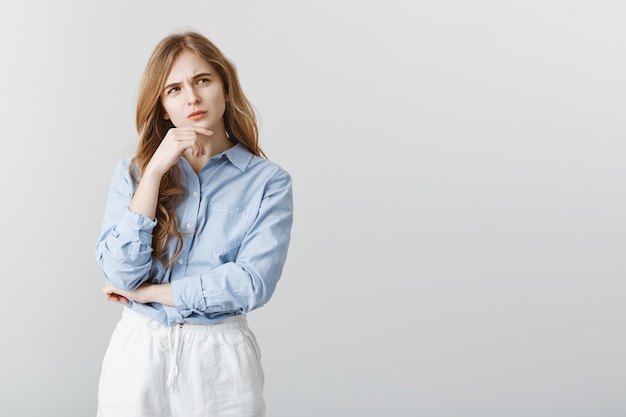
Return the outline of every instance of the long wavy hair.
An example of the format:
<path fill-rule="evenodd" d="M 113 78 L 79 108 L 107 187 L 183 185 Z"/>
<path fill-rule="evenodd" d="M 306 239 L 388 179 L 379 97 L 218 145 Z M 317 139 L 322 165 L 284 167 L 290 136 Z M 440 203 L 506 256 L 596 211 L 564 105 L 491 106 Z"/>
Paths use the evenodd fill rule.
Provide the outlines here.
<path fill-rule="evenodd" d="M 140 83 L 136 112 L 136 127 L 138 134 L 138 146 L 129 171 L 136 184 L 168 131 L 173 125 L 171 121 L 164 118 L 165 112 L 160 99 L 161 93 L 176 58 L 185 50 L 193 51 L 213 67 L 220 77 L 224 86 L 224 93 L 228 97 L 223 118 L 226 132 L 231 141 L 241 143 L 254 154 L 266 158 L 258 143 L 258 129 L 256 115 L 254 109 L 244 94 L 234 65 L 220 50 L 217 46 L 200 33 L 193 31 L 185 31 L 167 36 L 158 43 L 149 59 Z M 179 231 L 175 210 L 185 196 L 185 190 L 182 184 L 182 173 L 175 164 L 161 179 L 156 214 L 157 224 L 153 232 L 153 254 L 166 266 L 170 267 L 182 249 L 183 232 Z M 178 248 L 174 254 L 170 256 L 166 253 L 166 243 L 172 237 L 178 240 Z"/>

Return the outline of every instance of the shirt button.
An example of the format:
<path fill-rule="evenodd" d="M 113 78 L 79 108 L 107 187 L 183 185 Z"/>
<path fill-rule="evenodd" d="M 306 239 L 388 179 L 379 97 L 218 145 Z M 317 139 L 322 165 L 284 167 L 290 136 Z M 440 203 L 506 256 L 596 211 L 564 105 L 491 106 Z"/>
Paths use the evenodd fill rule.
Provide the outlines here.
<path fill-rule="evenodd" d="M 187 223 L 186 226 L 189 231 L 192 227 L 192 224 L 191 223 Z"/>
<path fill-rule="evenodd" d="M 193 195 L 195 198 L 198 194 L 198 192 L 196 191 L 195 192 L 194 190 Z"/>
<path fill-rule="evenodd" d="M 179 259 L 178 262 L 181 266 L 184 262 L 183 259 Z"/>

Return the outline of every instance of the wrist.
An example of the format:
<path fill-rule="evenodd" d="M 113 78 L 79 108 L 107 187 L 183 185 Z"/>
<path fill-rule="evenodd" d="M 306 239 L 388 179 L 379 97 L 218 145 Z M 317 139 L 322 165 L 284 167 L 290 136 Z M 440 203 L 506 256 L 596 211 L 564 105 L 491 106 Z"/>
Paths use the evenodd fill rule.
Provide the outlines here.
<path fill-rule="evenodd" d="M 150 180 L 155 181 L 160 183 L 161 179 L 165 174 L 165 172 L 163 172 L 153 165 L 154 164 L 149 163 L 148 164 L 145 169 L 142 176 L 142 180 L 147 179 L 145 180 Z"/>

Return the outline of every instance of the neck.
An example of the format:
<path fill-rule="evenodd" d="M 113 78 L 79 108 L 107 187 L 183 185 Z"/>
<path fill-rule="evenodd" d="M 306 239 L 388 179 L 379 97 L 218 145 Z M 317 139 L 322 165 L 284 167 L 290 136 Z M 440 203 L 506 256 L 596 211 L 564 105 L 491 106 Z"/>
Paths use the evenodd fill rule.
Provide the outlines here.
<path fill-rule="evenodd" d="M 190 164 L 196 173 L 198 173 L 210 158 L 227 150 L 234 146 L 232 142 L 231 142 L 223 131 L 220 135 L 216 131 L 214 134 L 203 138 L 203 145 L 206 151 L 206 154 L 199 157 L 194 157 L 191 150 L 189 149 L 184 153 L 184 157 Z"/>

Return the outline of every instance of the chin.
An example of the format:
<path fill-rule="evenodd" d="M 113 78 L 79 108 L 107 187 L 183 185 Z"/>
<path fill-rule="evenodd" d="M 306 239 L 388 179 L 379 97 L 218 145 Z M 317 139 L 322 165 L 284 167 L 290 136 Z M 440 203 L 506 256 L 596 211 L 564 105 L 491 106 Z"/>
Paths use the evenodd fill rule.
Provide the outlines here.
<path fill-rule="evenodd" d="M 212 125 L 211 123 L 207 122 L 200 121 L 195 123 L 190 124 L 190 127 L 199 127 L 211 130 L 213 130 Z"/>

